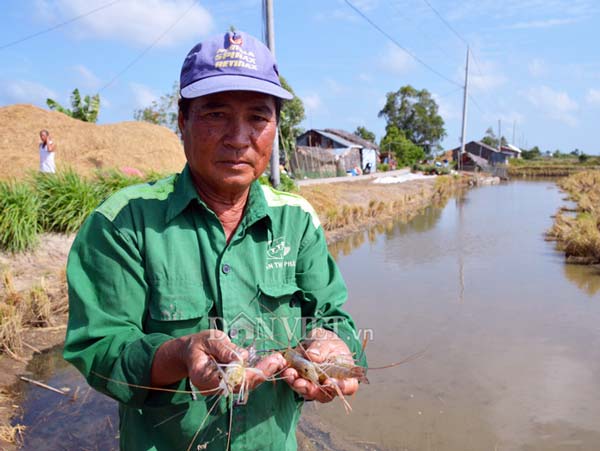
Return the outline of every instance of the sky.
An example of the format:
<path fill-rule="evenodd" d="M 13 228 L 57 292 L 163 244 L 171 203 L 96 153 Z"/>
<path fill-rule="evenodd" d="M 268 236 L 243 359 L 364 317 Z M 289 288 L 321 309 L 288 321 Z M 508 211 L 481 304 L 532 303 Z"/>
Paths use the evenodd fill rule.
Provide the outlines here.
<path fill-rule="evenodd" d="M 378 141 L 385 133 L 385 120 L 377 115 L 385 104 L 386 94 L 409 84 L 418 89 L 428 89 L 438 104 L 447 134 L 441 145 L 446 149 L 459 146 L 467 43 L 471 49 L 466 140 L 481 139 L 489 126 L 498 134 L 499 121 L 507 140 L 520 147 L 570 152 L 576 148 L 588 154 L 600 154 L 600 144 L 596 134 L 600 121 L 600 5 L 597 0 L 323 0 L 274 0 L 276 49 L 279 70 L 305 104 L 306 114 L 303 128 L 336 128 L 352 131 L 363 125 L 376 134 Z M 47 96 L 69 106 L 69 95 L 76 86 L 84 94 L 101 93 L 100 124 L 132 120 L 134 112 L 171 91 L 188 50 L 207 37 L 227 31 L 231 25 L 261 38 L 263 34 L 262 0 L 248 0 L 1 0 L 4 23 L 0 31 L 0 107 L 18 103 L 29 103 L 45 108 Z M 373 22 L 369 22 L 348 5 L 348 1 Z M 49 29 L 53 30 L 16 43 L 21 39 Z"/>

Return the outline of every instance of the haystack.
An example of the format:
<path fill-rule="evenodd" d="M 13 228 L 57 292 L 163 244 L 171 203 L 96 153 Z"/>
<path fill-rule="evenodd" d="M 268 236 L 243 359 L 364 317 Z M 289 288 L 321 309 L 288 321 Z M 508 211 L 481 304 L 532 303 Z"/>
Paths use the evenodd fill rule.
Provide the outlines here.
<path fill-rule="evenodd" d="M 36 171 L 39 165 L 39 130 L 48 129 L 57 147 L 56 160 L 58 169 L 69 167 L 74 168 L 77 172 L 88 175 L 99 169 L 120 169 L 125 167 L 136 168 L 142 171 L 154 170 L 163 173 L 179 172 L 185 164 L 183 148 L 176 134 L 165 127 L 137 121 L 103 125 L 98 125 L 77 120 L 58 112 L 44 110 L 31 105 L 19 104 L 0 108 L 0 153 L 3 157 L 4 164 L 0 166 L 0 180 L 12 177 L 22 178 L 31 170 Z"/>

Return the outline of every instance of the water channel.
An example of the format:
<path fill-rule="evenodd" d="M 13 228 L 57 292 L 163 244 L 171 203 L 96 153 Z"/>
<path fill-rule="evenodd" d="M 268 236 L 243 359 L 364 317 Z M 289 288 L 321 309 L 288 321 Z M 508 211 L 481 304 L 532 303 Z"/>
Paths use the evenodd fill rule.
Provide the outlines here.
<path fill-rule="evenodd" d="M 394 368 L 369 371 L 370 385 L 363 385 L 351 402 L 354 411 L 347 416 L 340 402 L 306 408 L 304 428 L 310 442 L 320 442 L 314 449 L 429 450 L 600 450 L 600 273 L 597 268 L 565 265 L 563 256 L 543 236 L 564 196 L 551 182 L 517 182 L 475 189 L 451 199 L 443 208 L 428 208 L 409 223 L 391 223 L 331 247 L 351 292 L 347 306 L 368 342 L 367 351 L 370 367 L 384 366 L 424 350 L 420 356 Z M 79 391 L 76 402 L 37 388 L 25 387 L 23 422 L 30 425 L 24 449 L 116 449 L 117 420 L 113 404 L 92 394 L 74 372 L 59 360 L 58 352 L 40 357 L 31 368 L 37 378 Z"/>

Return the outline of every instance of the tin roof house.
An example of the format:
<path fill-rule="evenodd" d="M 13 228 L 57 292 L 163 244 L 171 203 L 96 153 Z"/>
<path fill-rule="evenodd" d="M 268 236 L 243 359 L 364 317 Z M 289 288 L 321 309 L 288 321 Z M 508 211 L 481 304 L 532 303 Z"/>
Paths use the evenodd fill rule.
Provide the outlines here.
<path fill-rule="evenodd" d="M 297 152 L 308 154 L 312 152 L 321 153 L 325 149 L 333 155 L 333 158 L 336 163 L 338 176 L 357 167 L 364 171 L 367 167 L 371 172 L 375 172 L 379 153 L 379 147 L 375 144 L 351 133 L 337 129 L 310 129 L 299 136 L 296 140 Z"/>

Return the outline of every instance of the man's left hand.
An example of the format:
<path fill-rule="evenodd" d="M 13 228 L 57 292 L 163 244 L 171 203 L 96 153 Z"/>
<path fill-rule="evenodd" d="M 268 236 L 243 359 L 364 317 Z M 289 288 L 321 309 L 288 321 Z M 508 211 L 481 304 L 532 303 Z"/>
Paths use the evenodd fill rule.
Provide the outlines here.
<path fill-rule="evenodd" d="M 324 403 L 332 401 L 338 393 L 333 384 L 338 386 L 341 393 L 345 396 L 353 395 L 358 389 L 358 380 L 354 378 L 343 379 L 343 380 L 328 378 L 320 385 L 301 377 L 297 371 L 293 368 L 288 368 L 282 374 L 286 381 L 292 389 L 301 395 L 307 400 L 315 400 Z M 346 344 L 333 332 L 321 328 L 312 330 L 308 335 L 303 345 L 304 353 L 304 357 L 316 363 L 322 363 L 331 358 L 340 359 L 340 356 L 345 356 L 349 364 L 353 362 L 352 354 Z"/>

